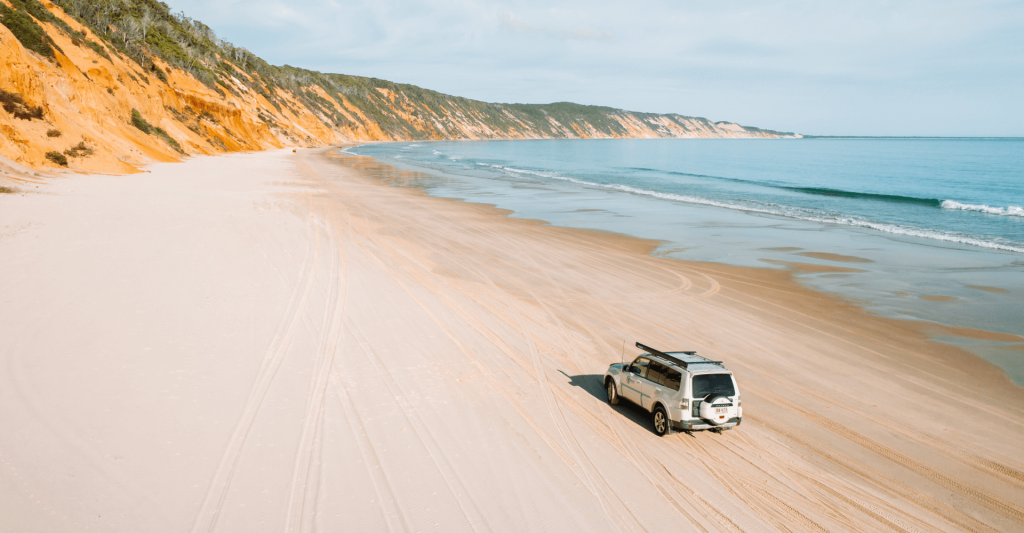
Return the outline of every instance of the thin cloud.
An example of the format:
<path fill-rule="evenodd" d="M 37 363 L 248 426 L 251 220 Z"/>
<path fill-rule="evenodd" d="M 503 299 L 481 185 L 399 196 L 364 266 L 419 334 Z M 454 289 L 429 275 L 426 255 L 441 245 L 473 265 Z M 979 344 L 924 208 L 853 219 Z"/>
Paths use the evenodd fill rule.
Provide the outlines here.
<path fill-rule="evenodd" d="M 525 34 L 542 34 L 556 37 L 560 39 L 577 40 L 612 40 L 615 36 L 609 32 L 596 30 L 585 26 L 579 26 L 569 29 L 557 28 L 545 25 L 534 25 L 518 18 L 511 12 L 498 14 L 502 27 L 514 33 Z"/>

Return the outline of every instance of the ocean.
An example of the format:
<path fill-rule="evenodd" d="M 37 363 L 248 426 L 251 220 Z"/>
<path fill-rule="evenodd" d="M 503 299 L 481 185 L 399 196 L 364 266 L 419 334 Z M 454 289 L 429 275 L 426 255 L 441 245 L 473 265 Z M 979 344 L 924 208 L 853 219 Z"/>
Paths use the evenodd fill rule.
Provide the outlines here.
<path fill-rule="evenodd" d="M 376 143 L 345 149 L 346 154 L 370 157 L 402 172 L 381 171 L 381 177 L 395 184 L 423 188 L 433 195 L 489 204 L 513 211 L 512 216 L 543 220 L 556 225 L 604 230 L 662 241 L 655 254 L 682 259 L 793 270 L 803 283 L 854 301 L 879 315 L 1024 335 L 1024 139 L 950 139 L 642 140 L 632 139 Z M 940 339 L 961 344 L 1003 367 L 1020 384 L 1024 385 L 1024 360 L 1001 343 Z"/>

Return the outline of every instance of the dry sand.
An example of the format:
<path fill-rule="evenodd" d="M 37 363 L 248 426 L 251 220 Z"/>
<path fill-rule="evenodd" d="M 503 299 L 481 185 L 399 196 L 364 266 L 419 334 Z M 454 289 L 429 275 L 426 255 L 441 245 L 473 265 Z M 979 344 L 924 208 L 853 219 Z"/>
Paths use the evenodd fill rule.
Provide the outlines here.
<path fill-rule="evenodd" d="M 376 163 L 348 158 L 344 167 L 320 152 L 287 150 L 154 165 L 151 173 L 126 177 L 84 176 L 57 179 L 26 195 L 0 197 L 0 531 L 250 532 L 257 531 L 1011 531 L 1024 529 L 1024 397 L 997 368 L 951 346 L 932 343 L 918 330 L 800 287 L 786 272 L 667 260 L 647 255 L 654 243 L 508 218 L 493 208 L 435 198 L 366 178 L 358 168 Z M 693 349 L 726 363 L 737 374 L 744 398 L 745 422 L 734 431 L 655 436 L 641 410 L 605 403 L 599 376 L 636 340 L 667 349 Z"/>

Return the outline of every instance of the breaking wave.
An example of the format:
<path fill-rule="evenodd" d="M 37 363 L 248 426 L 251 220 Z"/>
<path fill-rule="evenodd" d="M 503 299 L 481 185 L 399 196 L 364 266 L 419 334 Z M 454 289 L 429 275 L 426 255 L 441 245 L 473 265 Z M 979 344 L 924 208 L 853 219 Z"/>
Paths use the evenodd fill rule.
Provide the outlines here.
<path fill-rule="evenodd" d="M 962 203 L 951 200 L 946 200 L 941 203 L 941 207 L 945 209 L 969 211 L 979 212 L 993 215 L 1008 216 L 1024 217 L 1024 210 L 1021 206 L 993 207 L 986 205 L 979 205 Z"/>
<path fill-rule="evenodd" d="M 814 222 L 865 228 L 891 234 L 930 239 L 946 242 L 964 244 L 997 250 L 1024 253 L 1024 245 L 1003 239 L 988 240 L 983 237 L 969 234 L 931 230 L 893 224 L 875 222 L 856 216 L 833 214 L 805 208 L 760 203 L 753 201 L 734 202 L 717 200 L 696 196 L 654 191 L 622 184 L 593 182 L 563 175 L 553 172 L 536 171 L 495 165 L 486 165 L 520 175 L 530 175 L 574 183 L 579 185 L 601 188 L 662 199 L 770 215 L 781 216 Z M 934 200 L 936 207 L 957 209 L 961 207 L 947 207 L 947 202 L 958 206 L 983 207 L 996 210 L 1005 208 L 989 208 L 985 206 L 972 206 L 955 202 Z M 897 196 L 888 198 L 900 198 L 909 203 L 926 203 L 925 199 L 915 199 Z M 887 195 L 866 195 L 864 196 L 887 197 Z M 1011 207 L 1017 210 L 1022 208 Z"/>
<path fill-rule="evenodd" d="M 856 192 L 829 188 L 803 187 L 778 187 L 785 189 L 814 195 L 829 196 L 871 200 L 900 203 L 905 203 L 939 207 L 943 201 L 938 199 L 911 197 L 907 196 Z"/>
<path fill-rule="evenodd" d="M 915 204 L 936 207 L 940 207 L 942 201 L 938 199 L 907 196 L 870 193 L 820 187 L 804 187 L 781 185 L 776 183 L 718 176 L 665 170 L 660 170 L 641 167 L 632 167 L 631 170 L 636 170 L 683 176 L 718 180 L 750 184 L 820 196 L 827 196 L 890 202 Z"/>

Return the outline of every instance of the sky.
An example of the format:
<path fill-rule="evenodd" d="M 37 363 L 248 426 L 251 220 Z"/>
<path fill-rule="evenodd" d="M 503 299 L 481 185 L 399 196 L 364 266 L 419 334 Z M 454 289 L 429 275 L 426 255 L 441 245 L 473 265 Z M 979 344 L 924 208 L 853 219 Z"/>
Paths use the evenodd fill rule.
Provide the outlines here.
<path fill-rule="evenodd" d="M 776 0 L 635 0 L 630 2 L 546 0 L 491 2 L 464 0 L 165 0 L 171 8 L 209 25 L 220 38 L 251 51 L 273 64 L 385 79 L 488 102 L 543 103 L 566 101 L 648 112 L 676 113 L 783 131 L 825 135 L 1024 136 L 1024 1 L 865 0 L 856 2 Z"/>

